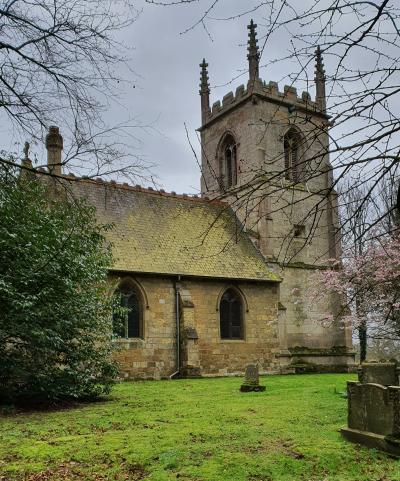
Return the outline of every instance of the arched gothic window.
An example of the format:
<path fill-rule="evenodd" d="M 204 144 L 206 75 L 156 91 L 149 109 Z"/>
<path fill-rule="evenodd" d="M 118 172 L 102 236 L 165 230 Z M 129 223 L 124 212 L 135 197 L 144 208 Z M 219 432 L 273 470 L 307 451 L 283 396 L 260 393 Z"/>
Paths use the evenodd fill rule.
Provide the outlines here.
<path fill-rule="evenodd" d="M 223 184 L 225 188 L 229 188 L 237 184 L 237 145 L 234 138 L 231 134 L 227 134 L 222 144 L 220 153 L 221 159 L 221 174 L 223 180 Z"/>
<path fill-rule="evenodd" d="M 137 289 L 132 282 L 123 282 L 119 287 L 117 291 L 120 296 L 120 305 L 128 310 L 123 316 L 115 316 L 115 334 L 124 338 L 138 338 L 143 337 L 143 324 L 142 319 L 143 313 L 141 297 Z"/>
<path fill-rule="evenodd" d="M 228 288 L 221 298 L 219 307 L 220 315 L 220 331 L 221 339 L 243 339 L 244 335 L 243 324 L 243 305 L 242 300 L 238 292 L 232 288 Z"/>
<path fill-rule="evenodd" d="M 284 135 L 284 148 L 285 170 L 285 178 L 292 181 L 296 183 L 301 181 L 302 174 L 302 169 L 300 155 L 300 135 L 295 129 L 291 129 Z"/>

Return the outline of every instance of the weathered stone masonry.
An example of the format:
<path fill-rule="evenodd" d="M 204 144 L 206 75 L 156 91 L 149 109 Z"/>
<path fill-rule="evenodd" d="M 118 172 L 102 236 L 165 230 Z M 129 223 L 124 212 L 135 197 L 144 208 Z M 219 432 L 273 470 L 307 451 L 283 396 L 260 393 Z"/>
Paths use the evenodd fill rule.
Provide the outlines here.
<path fill-rule="evenodd" d="M 280 320 L 282 335 L 282 352 L 281 363 L 309 363 L 320 369 L 345 370 L 354 360 L 349 327 L 342 328 L 339 320 L 326 327 L 317 320 L 336 313 L 337 302 L 333 297 L 330 303 L 316 305 L 308 296 L 311 276 L 316 268 L 325 268 L 327 258 L 339 259 L 341 255 L 337 203 L 337 195 L 332 187 L 333 182 L 329 157 L 329 119 L 326 114 L 325 75 L 320 48 L 316 53 L 316 97 L 314 102 L 307 91 L 298 96 L 294 86 L 285 86 L 281 93 L 276 82 L 266 83 L 259 78 L 258 53 L 255 26 L 252 22 L 249 27 L 249 80 L 246 86 L 240 85 L 234 93 L 230 92 L 210 107 L 207 64 L 204 59 L 201 65 L 201 95 L 202 124 L 200 128 L 202 147 L 202 179 L 201 186 L 203 195 L 229 202 L 254 243 L 283 278 L 280 295 L 281 309 Z M 297 141 L 294 158 L 285 147 L 290 132 Z"/>
<path fill-rule="evenodd" d="M 326 115 L 324 76 L 321 53 L 317 52 L 317 95 L 314 103 L 307 92 L 298 97 L 292 85 L 279 92 L 277 84 L 260 81 L 255 25 L 251 22 L 249 45 L 249 82 L 210 108 L 210 92 L 206 62 L 201 63 L 202 163 L 201 198 L 95 179 L 79 179 L 71 175 L 63 175 L 67 189 L 63 189 L 59 180 L 53 184 L 53 195 L 71 195 L 88 200 L 96 209 L 99 223 L 115 225 L 106 235 L 113 248 L 114 262 L 110 269 L 110 289 L 118 290 L 122 301 L 129 309 L 129 315 L 117 341 L 119 349 L 116 355 L 120 365 L 122 379 L 158 379 L 173 376 L 215 376 L 243 374 L 246 365 L 256 364 L 261 373 L 294 372 L 297 368 L 315 370 L 347 370 L 353 359 L 350 331 L 339 327 L 338 321 L 326 327 L 312 320 L 334 312 L 335 299 L 326 305 L 314 303 L 308 296 L 311 274 L 317 268 L 323 268 L 326 257 L 340 258 L 336 194 L 333 189 L 328 155 L 328 119 Z M 48 154 L 48 170 L 61 175 L 61 153 L 63 142 L 57 127 L 51 127 L 46 143 Z"/>
<path fill-rule="evenodd" d="M 121 366 L 121 377 L 126 378 L 158 379 L 166 378 L 179 371 L 180 375 L 197 375 L 208 376 L 241 374 L 248 363 L 258 363 L 262 372 L 280 372 L 279 361 L 276 355 L 280 353 L 277 317 L 280 278 L 272 272 L 250 240 L 242 231 L 228 205 L 221 202 L 157 192 L 152 190 L 96 180 L 76 179 L 65 176 L 69 191 L 80 197 L 85 197 L 95 206 L 99 222 L 115 224 L 107 236 L 112 245 L 116 262 L 110 268 L 110 285 L 113 290 L 128 280 L 134 286 L 139 296 L 142 321 L 142 335 L 138 338 L 118 340 L 119 349 L 116 356 Z M 232 287 L 242 300 L 243 339 L 221 339 L 220 324 L 220 305 L 222 294 Z M 179 326 L 179 357 L 177 351 L 177 311 Z M 175 300 L 178 293 L 178 306 Z"/>
<path fill-rule="evenodd" d="M 142 378 L 158 379 L 168 377 L 177 370 L 176 357 L 176 331 L 175 288 L 179 290 L 180 302 L 179 317 L 181 337 L 179 370 L 185 375 L 219 376 L 241 374 L 246 363 L 254 362 L 259 364 L 261 372 L 268 373 L 280 372 L 279 361 L 276 357 L 280 352 L 277 323 L 277 289 L 273 284 L 234 282 L 235 287 L 242 293 L 245 301 L 244 323 L 245 333 L 243 340 L 221 340 L 220 332 L 219 303 L 221 295 L 232 283 L 228 281 L 221 281 L 198 279 L 182 279 L 178 281 L 175 277 L 153 277 L 114 273 L 109 277 L 113 285 L 117 285 L 119 280 L 131 276 L 146 295 L 147 305 L 144 310 L 144 331 L 142 339 L 119 339 L 119 352 L 116 356 L 121 366 L 121 376 L 125 378 Z"/>

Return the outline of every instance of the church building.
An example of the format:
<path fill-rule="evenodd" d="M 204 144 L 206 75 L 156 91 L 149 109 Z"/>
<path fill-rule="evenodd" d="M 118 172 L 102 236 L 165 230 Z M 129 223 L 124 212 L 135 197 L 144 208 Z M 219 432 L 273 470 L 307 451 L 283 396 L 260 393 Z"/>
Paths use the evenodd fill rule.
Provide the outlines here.
<path fill-rule="evenodd" d="M 96 179 L 80 179 L 64 174 L 70 193 L 85 198 L 95 206 L 99 222 L 115 225 L 108 235 L 113 247 L 114 263 L 109 270 L 111 288 L 116 290 L 130 313 L 116 341 L 119 347 L 116 354 L 123 378 L 157 379 L 178 376 L 217 376 L 242 374 L 247 364 L 256 363 L 262 373 L 286 373 L 304 371 L 347 371 L 354 361 L 350 329 L 340 322 L 338 303 L 333 297 L 328 305 L 316 304 L 309 295 L 312 273 L 326 266 L 328 258 L 340 259 L 340 245 L 337 202 L 328 155 L 329 119 L 326 113 L 325 76 L 320 49 L 316 54 L 316 96 L 314 101 L 306 91 L 299 97 L 294 86 L 285 86 L 282 93 L 275 82 L 265 83 L 260 77 L 256 25 L 250 22 L 248 47 L 249 81 L 210 106 L 210 91 L 206 61 L 202 61 L 200 90 L 202 123 L 200 128 L 202 156 L 201 197 L 183 195 Z M 51 127 L 46 142 L 49 169 L 61 175 L 62 138 L 57 127 Z M 334 319 L 328 323 L 318 322 L 327 317 Z"/>

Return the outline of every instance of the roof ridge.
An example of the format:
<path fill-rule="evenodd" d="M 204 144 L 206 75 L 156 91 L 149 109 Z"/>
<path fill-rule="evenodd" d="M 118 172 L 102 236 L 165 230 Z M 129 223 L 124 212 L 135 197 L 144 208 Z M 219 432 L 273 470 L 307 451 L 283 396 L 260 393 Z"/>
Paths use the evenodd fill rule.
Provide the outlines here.
<path fill-rule="evenodd" d="M 208 196 L 199 196 L 195 194 L 178 194 L 174 191 L 168 192 L 163 189 L 158 189 L 151 187 L 144 187 L 138 184 L 134 186 L 126 182 L 123 183 L 119 183 L 114 180 L 107 181 L 100 177 L 78 176 L 72 173 L 68 173 L 61 176 L 67 180 L 80 181 L 108 185 L 118 189 L 155 195 L 163 197 L 173 198 L 194 202 L 209 204 L 217 204 L 229 207 L 229 203 L 219 199 L 213 199 Z M 39 168 L 36 170 L 40 173 L 48 172 L 43 168 Z"/>

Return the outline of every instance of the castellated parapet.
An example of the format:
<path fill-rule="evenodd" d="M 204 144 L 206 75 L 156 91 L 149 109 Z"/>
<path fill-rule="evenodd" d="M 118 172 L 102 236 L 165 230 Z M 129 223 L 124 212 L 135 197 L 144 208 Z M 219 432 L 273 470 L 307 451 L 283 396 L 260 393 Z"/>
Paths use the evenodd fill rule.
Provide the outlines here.
<path fill-rule="evenodd" d="M 304 91 L 298 97 L 297 88 L 285 84 L 283 92 L 279 90 L 278 82 L 271 81 L 267 83 L 264 81 L 259 81 L 247 87 L 243 83 L 236 88 L 235 94 L 231 91 L 224 95 L 221 103 L 219 100 L 213 103 L 212 107 L 209 111 L 202 126 L 199 130 L 209 123 L 219 118 L 250 99 L 258 97 L 263 99 L 273 104 L 285 106 L 290 110 L 297 110 L 326 118 L 326 114 L 320 110 L 317 103 L 311 100 L 310 92 Z"/>

